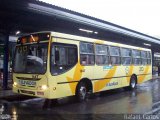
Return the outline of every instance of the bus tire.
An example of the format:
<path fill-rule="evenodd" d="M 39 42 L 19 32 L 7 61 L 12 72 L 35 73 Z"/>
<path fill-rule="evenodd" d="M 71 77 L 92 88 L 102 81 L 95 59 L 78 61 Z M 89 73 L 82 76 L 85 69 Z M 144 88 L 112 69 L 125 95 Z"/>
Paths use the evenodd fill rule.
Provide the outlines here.
<path fill-rule="evenodd" d="M 130 81 L 129 90 L 134 90 L 135 89 L 137 84 L 137 80 L 136 76 L 132 75 L 134 76 L 131 76 Z"/>
<path fill-rule="evenodd" d="M 76 92 L 76 97 L 79 102 L 82 102 L 86 100 L 87 96 L 87 86 L 85 82 L 82 81 L 78 84 Z"/>
<path fill-rule="evenodd" d="M 130 79 L 130 83 L 129 86 L 125 87 L 123 88 L 128 91 L 129 90 L 134 90 L 136 88 L 137 80 L 136 76 L 132 75 Z"/>

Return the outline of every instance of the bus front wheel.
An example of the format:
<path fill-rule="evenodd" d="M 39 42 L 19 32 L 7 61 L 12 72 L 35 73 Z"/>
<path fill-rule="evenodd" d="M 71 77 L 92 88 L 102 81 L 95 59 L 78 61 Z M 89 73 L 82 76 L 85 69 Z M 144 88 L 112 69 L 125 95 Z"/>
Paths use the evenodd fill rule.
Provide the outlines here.
<path fill-rule="evenodd" d="M 76 97 L 79 102 L 83 102 L 82 101 L 86 100 L 87 94 L 87 84 L 86 86 L 85 82 L 80 82 L 77 87 L 76 96 Z"/>

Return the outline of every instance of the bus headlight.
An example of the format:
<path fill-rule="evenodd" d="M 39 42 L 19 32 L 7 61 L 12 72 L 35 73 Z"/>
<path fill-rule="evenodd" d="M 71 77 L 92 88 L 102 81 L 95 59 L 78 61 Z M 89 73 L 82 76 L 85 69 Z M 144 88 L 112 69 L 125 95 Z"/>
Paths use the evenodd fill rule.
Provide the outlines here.
<path fill-rule="evenodd" d="M 16 86 L 17 86 L 17 82 L 14 82 L 13 85 Z"/>
<path fill-rule="evenodd" d="M 39 88 L 41 88 L 41 90 L 45 90 L 49 87 L 47 85 L 43 85 Z"/>

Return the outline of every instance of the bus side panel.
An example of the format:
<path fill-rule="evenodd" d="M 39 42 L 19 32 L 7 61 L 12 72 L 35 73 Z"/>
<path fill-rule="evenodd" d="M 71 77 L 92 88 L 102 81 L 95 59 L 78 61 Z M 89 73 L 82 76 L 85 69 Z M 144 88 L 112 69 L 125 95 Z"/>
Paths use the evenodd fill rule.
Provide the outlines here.
<path fill-rule="evenodd" d="M 133 73 L 133 72 L 135 68 L 133 65 L 129 65 L 127 66 L 123 66 L 122 69 L 124 71 L 124 75 L 123 73 L 124 77 L 122 79 L 122 87 L 129 86 L 130 82 L 130 78 Z"/>
<path fill-rule="evenodd" d="M 113 66 L 109 65 L 111 66 L 95 66 L 94 71 L 94 79 L 97 80 L 93 83 L 94 85 L 94 92 L 102 91 L 112 89 L 118 88 L 122 87 L 122 80 L 125 78 L 123 78 L 125 73 L 124 72 L 121 68 L 121 66 Z"/>
<path fill-rule="evenodd" d="M 138 70 L 142 71 L 138 77 L 138 84 L 142 83 L 151 79 L 152 79 L 152 66 L 151 65 L 147 65 L 142 67 Z"/>
<path fill-rule="evenodd" d="M 69 40 L 58 38 L 56 38 L 56 42 L 59 43 L 66 44 L 70 44 L 77 45 L 78 53 L 77 51 L 78 57 L 78 62 L 75 66 L 64 73 L 58 75 L 52 76 L 50 82 L 51 85 L 55 83 L 51 81 L 56 81 L 57 85 L 56 84 L 57 88 L 56 86 L 56 92 L 52 94 L 52 91 L 51 93 L 51 97 L 53 98 L 57 98 L 62 97 L 75 95 L 77 85 L 79 81 L 83 78 L 93 79 L 93 66 L 83 66 L 80 64 L 79 51 L 79 41 Z"/>
<path fill-rule="evenodd" d="M 61 73 L 58 75 L 50 75 L 50 79 L 49 82 L 51 90 L 50 95 L 51 98 L 58 98 L 68 96 L 74 95 L 75 93 L 75 87 L 76 87 L 81 76 L 80 69 L 83 69 L 80 65 L 78 60 L 78 63 L 72 68 L 63 73 Z M 59 43 L 65 44 L 69 44 L 76 45 L 77 47 L 77 54 L 79 53 L 78 46 L 79 46 L 79 42 L 77 41 L 68 40 L 64 39 L 58 38 L 52 38 L 52 44 L 54 44 L 54 42 Z M 74 74 L 77 73 L 77 76 Z M 78 58 L 79 60 L 79 55 Z M 56 39 L 56 41 L 54 40 Z"/>
<path fill-rule="evenodd" d="M 57 98 L 62 97 L 75 95 L 77 85 L 79 81 L 83 78 L 88 78 L 88 76 L 91 76 L 92 72 L 91 73 L 92 69 L 91 67 L 85 67 L 81 66 L 79 62 L 78 62 L 76 66 L 71 69 L 67 72 L 64 72 L 66 73 L 59 75 L 50 77 L 53 79 L 50 79 L 50 85 L 54 84 L 54 82 L 55 80 L 57 84 L 56 85 L 56 89 L 55 93 L 53 92 L 51 92 L 51 97 L 53 98 Z M 85 69 L 85 72 L 81 72 L 82 69 Z M 54 88 L 51 86 L 52 87 L 51 90 Z M 91 79 L 90 77 L 89 79 Z"/>

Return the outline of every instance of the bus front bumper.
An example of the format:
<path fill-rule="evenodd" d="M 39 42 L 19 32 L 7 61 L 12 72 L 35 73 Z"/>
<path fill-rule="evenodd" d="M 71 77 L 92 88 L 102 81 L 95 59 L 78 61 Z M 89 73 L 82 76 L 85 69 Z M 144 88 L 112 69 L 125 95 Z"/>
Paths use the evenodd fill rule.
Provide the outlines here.
<path fill-rule="evenodd" d="M 38 97 L 50 99 L 50 94 L 49 89 L 43 90 L 39 90 L 35 89 L 35 90 L 24 88 L 17 87 L 13 85 L 13 92 L 16 93 L 25 95 Z"/>

